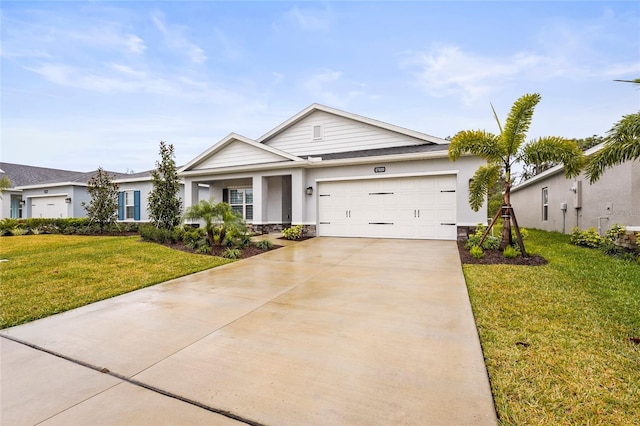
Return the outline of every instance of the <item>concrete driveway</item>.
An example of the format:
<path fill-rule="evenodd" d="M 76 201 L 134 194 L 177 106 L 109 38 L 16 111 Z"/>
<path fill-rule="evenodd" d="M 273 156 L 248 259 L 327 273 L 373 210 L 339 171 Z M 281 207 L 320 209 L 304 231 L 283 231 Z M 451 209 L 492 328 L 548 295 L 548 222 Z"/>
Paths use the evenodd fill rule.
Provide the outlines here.
<path fill-rule="evenodd" d="M 5 425 L 134 425 L 187 424 L 225 425 L 244 424 L 283 425 L 467 425 L 496 424 L 496 418 L 484 362 L 454 241 L 315 238 L 241 261 L 171 281 L 0 332 L 0 424 Z"/>

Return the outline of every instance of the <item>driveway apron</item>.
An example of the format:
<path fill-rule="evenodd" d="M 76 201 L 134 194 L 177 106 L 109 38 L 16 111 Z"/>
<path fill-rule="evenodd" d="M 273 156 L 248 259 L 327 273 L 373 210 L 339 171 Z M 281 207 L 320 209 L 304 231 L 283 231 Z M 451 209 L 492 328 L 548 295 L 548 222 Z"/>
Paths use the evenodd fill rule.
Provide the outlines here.
<path fill-rule="evenodd" d="M 257 256 L 93 304 L 58 315 L 0 331 L 0 423 L 4 425 L 168 424 L 357 425 L 394 424 L 437 425 L 496 424 L 496 416 L 486 371 L 455 242 L 440 241 L 332 238 L 315 238 Z"/>

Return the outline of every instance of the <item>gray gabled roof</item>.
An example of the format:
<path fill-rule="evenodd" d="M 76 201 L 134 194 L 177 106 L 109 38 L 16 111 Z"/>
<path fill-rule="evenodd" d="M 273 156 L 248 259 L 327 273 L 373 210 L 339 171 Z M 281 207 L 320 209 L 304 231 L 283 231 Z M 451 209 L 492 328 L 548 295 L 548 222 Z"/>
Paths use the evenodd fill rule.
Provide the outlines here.
<path fill-rule="evenodd" d="M 379 156 L 405 154 L 426 152 L 443 151 L 448 150 L 449 144 L 436 144 L 426 143 L 428 144 L 404 146 L 400 147 L 383 148 L 363 150 L 326 154 L 322 154 L 312 157 L 320 157 L 324 160 L 331 160 Z"/>
<path fill-rule="evenodd" d="M 79 178 L 87 173 L 73 171 L 40 167 L 30 166 L 12 163 L 0 162 L 0 168 L 9 179 L 11 183 L 11 187 L 30 185 L 53 181 L 60 181 L 69 182 Z"/>
<path fill-rule="evenodd" d="M 45 184 L 49 185 L 56 183 L 71 183 L 86 184 L 95 175 L 97 171 L 85 172 L 81 172 L 41 167 L 2 162 L 0 162 L 0 169 L 4 172 L 0 174 L 5 175 L 9 178 L 12 188 Z M 106 171 L 117 179 L 149 175 L 149 172 L 142 172 L 134 175 L 130 174 Z"/>

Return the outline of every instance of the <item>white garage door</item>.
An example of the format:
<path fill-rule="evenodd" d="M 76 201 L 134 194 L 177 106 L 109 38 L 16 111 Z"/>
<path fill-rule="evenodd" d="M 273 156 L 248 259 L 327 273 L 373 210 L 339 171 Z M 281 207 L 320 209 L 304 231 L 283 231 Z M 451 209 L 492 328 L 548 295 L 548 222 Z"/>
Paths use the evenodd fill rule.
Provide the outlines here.
<path fill-rule="evenodd" d="M 67 213 L 68 209 L 65 200 L 65 195 L 61 196 L 55 196 L 31 198 L 31 217 L 36 218 L 67 218 Z"/>
<path fill-rule="evenodd" d="M 434 239 L 455 240 L 457 235 L 456 216 L 456 175 L 451 175 L 437 176 L 322 182 L 318 183 L 319 223 L 318 235 L 323 236 Z"/>

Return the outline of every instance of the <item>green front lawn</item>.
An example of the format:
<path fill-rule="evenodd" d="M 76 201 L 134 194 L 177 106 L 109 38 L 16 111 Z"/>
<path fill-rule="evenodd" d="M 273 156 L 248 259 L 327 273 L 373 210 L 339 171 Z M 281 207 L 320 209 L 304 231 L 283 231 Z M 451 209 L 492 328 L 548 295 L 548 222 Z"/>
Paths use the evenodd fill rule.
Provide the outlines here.
<path fill-rule="evenodd" d="M 41 318 L 178 277 L 224 264 L 230 260 L 217 257 L 197 255 L 170 249 L 154 243 L 142 242 L 139 237 L 108 237 L 44 235 L 0 237 L 0 259 L 8 259 L 0 263 L 0 329 Z"/>
<path fill-rule="evenodd" d="M 499 418 L 502 424 L 518 425 L 639 424 L 640 414 L 640 312 L 640 263 L 611 258 L 596 250 L 571 246 L 566 235 L 530 230 L 530 238 L 526 241 L 527 251 L 543 255 L 550 263 L 544 266 L 467 265 L 463 267 L 479 332 Z"/>

